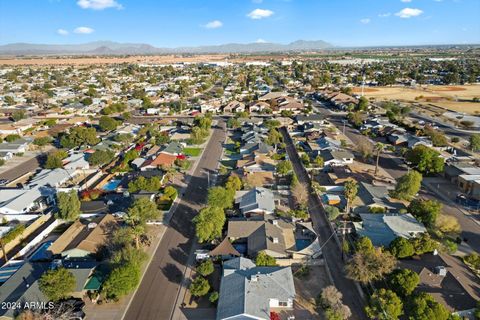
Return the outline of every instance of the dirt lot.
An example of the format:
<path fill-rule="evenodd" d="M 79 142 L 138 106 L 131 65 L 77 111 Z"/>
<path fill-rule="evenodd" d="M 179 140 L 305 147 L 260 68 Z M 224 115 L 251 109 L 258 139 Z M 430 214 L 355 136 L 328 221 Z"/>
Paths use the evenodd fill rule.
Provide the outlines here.
<path fill-rule="evenodd" d="M 364 92 L 367 97 L 371 97 L 378 101 L 387 100 L 396 100 L 426 104 L 433 104 L 441 108 L 470 113 L 480 112 L 480 103 L 475 103 L 471 101 L 475 97 L 480 98 L 480 85 L 465 85 L 463 86 L 425 86 L 413 88 L 409 87 L 387 87 L 365 88 Z M 354 88 L 354 93 L 360 93 L 362 88 Z"/>
<path fill-rule="evenodd" d="M 330 283 L 324 266 L 315 266 L 311 265 L 309 268 L 308 275 L 300 276 L 294 276 L 295 289 L 297 294 L 294 307 L 295 311 L 293 312 L 297 319 L 322 319 L 315 304 L 315 300 L 319 295 L 324 287 L 330 285 Z M 292 271 L 295 274 L 298 268 L 294 267 Z"/>
<path fill-rule="evenodd" d="M 0 56 L 0 66 L 37 65 L 37 66 L 54 65 L 95 65 L 110 64 L 133 63 L 158 64 L 165 64 L 187 62 L 193 63 L 200 62 L 213 62 L 224 61 L 241 63 L 251 61 L 269 61 L 272 59 L 280 60 L 289 59 L 292 57 L 280 55 L 272 56 L 267 55 L 235 56 L 227 54 L 201 54 L 197 55 L 162 55 L 140 56 L 42 56 L 22 57 Z"/>

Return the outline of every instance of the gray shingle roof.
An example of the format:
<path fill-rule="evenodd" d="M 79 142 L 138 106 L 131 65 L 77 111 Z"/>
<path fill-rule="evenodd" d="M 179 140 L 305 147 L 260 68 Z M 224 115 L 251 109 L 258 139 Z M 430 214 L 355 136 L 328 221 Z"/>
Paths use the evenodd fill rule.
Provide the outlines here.
<path fill-rule="evenodd" d="M 242 212 L 244 214 L 254 210 L 260 210 L 268 212 L 273 212 L 275 208 L 274 197 L 273 193 L 269 190 L 265 188 L 261 187 L 257 187 L 252 189 L 245 193 L 241 194 L 237 201 Z"/>
<path fill-rule="evenodd" d="M 361 223 L 355 223 L 356 232 L 361 235 L 370 238 L 372 242 L 375 246 L 387 246 L 397 237 L 411 238 L 416 234 L 426 232 L 426 230 L 422 223 L 418 222 L 411 214 L 360 214 L 362 221 Z"/>
<path fill-rule="evenodd" d="M 217 312 L 217 319 L 225 319 L 236 316 L 236 319 L 270 319 L 270 310 L 269 303 L 270 299 L 276 299 L 280 301 L 286 301 L 295 299 L 295 290 L 292 273 L 290 267 L 256 267 L 251 260 L 243 258 L 237 258 L 227 261 L 224 265 L 224 271 L 220 288 L 220 294 Z"/>

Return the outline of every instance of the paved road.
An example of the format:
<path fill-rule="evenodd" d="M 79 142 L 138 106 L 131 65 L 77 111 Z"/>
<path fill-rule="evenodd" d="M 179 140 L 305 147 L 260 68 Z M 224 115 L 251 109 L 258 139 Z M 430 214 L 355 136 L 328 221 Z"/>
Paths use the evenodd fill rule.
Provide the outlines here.
<path fill-rule="evenodd" d="M 331 274 L 336 287 L 343 295 L 343 302 L 350 307 L 353 315 L 352 319 L 365 319 L 364 309 L 364 303 L 357 290 L 353 281 L 346 278 L 344 272 L 344 263 L 342 259 L 342 254 L 338 246 L 332 236 L 332 231 L 325 213 L 322 206 L 320 205 L 318 197 L 312 195 L 311 189 L 309 193 L 308 207 L 315 230 L 323 247 L 322 252 Z M 285 128 L 281 127 L 281 132 L 286 143 L 287 152 L 292 163 L 295 172 L 300 182 L 305 184 L 306 186 L 310 186 L 308 175 L 303 166 L 293 143 Z"/>
<path fill-rule="evenodd" d="M 222 147 L 226 134 L 224 121 L 219 121 L 219 127 L 213 129 L 212 136 L 195 171 L 181 200 L 173 215 L 168 228 L 165 233 L 159 246 L 155 253 L 142 281 L 124 318 L 128 320 L 150 320 L 170 319 L 174 309 L 177 297 L 194 241 L 194 229 L 192 220 L 200 208 L 204 205 L 208 188 L 207 175 L 204 171 L 215 172 L 221 156 Z"/>

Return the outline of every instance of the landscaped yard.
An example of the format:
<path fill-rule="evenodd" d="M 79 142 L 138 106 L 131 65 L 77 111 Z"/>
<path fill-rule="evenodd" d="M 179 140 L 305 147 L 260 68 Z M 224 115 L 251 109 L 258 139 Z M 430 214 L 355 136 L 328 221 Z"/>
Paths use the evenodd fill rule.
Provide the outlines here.
<path fill-rule="evenodd" d="M 200 155 L 202 150 L 201 148 L 188 147 L 183 149 L 184 154 L 187 156 L 195 157 Z"/>

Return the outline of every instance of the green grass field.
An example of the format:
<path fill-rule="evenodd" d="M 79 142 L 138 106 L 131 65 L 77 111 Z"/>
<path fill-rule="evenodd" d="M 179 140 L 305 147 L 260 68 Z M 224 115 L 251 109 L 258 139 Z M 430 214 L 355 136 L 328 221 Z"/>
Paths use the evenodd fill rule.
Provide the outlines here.
<path fill-rule="evenodd" d="M 201 148 L 187 147 L 188 148 L 184 148 L 183 151 L 186 156 L 191 156 L 193 157 L 198 156 L 200 155 L 202 150 Z"/>

